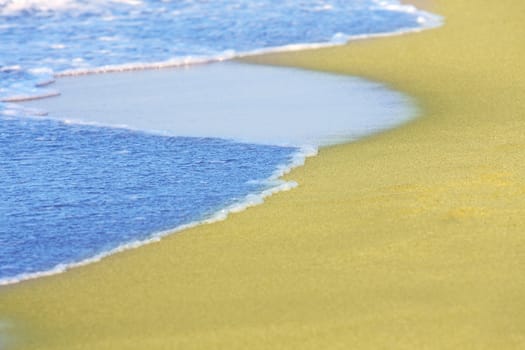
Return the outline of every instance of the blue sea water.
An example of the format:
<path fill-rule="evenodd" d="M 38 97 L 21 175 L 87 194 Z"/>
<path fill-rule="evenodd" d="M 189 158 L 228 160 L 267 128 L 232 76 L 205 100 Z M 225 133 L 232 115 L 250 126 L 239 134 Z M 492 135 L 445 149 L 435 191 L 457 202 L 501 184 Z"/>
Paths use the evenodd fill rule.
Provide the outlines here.
<path fill-rule="evenodd" d="M 260 192 L 272 185 L 267 181 L 280 165 L 291 161 L 296 150 L 292 148 L 240 143 L 213 138 L 168 137 L 115 128 L 106 128 L 82 125 L 69 125 L 59 121 L 0 117 L 0 236 L 0 278 L 6 279 L 53 268 L 61 264 L 71 264 L 117 248 L 122 244 L 151 238 L 152 234 L 210 217 L 221 209 L 246 200 L 247 194 Z"/>
<path fill-rule="evenodd" d="M 33 112 L 13 103 L 21 100 L 58 94 L 49 85 L 56 76 L 183 65 L 224 59 L 260 51 L 337 44 L 356 38 L 419 30 L 439 25 L 441 18 L 392 0 L 299 0 L 277 1 L 220 0 L 214 1 L 180 0 L 0 0 L 0 189 L 0 285 L 48 273 L 61 271 L 68 266 L 95 259 L 122 247 L 157 237 L 167 230 L 213 218 L 229 207 L 260 200 L 260 194 L 281 185 L 286 188 L 292 185 L 276 182 L 277 172 L 291 165 L 299 152 L 298 148 L 234 142 L 215 138 L 195 138 L 159 135 L 130 130 L 74 124 L 35 117 Z"/>

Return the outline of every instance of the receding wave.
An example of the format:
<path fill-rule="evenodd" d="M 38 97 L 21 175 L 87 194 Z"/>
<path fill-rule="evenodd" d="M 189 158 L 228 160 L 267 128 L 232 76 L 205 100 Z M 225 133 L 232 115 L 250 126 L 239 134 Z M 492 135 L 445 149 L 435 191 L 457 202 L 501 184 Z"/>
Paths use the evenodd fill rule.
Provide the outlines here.
<path fill-rule="evenodd" d="M 244 198 L 213 213 L 203 219 L 183 224 L 170 229 L 157 232 L 150 235 L 144 239 L 138 239 L 123 243 L 114 248 L 98 253 L 93 256 L 78 261 L 74 261 L 66 263 L 59 263 L 50 268 L 39 271 L 22 273 L 12 276 L 0 278 L 0 286 L 18 283 L 26 280 L 59 274 L 71 269 L 83 266 L 100 261 L 109 256 L 149 244 L 159 242 L 165 237 L 181 231 L 201 225 L 213 223 L 224 220 L 231 214 L 241 212 L 251 207 L 262 204 L 266 198 L 276 193 L 290 190 L 298 186 L 297 182 L 281 180 L 282 176 L 288 173 L 295 168 L 304 165 L 305 158 L 317 155 L 317 149 L 313 147 L 309 147 L 305 146 L 294 153 L 292 159 L 288 163 L 279 165 L 272 175 L 266 179 L 257 182 L 265 185 L 265 189 L 259 192 L 247 194 Z"/>

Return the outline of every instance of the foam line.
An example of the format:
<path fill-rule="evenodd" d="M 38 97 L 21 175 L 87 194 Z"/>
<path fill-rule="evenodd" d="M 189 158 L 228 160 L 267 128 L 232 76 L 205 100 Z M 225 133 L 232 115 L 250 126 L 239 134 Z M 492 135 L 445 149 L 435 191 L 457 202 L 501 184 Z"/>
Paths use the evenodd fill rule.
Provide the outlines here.
<path fill-rule="evenodd" d="M 245 52 L 236 52 L 232 50 L 215 56 L 205 57 L 193 57 L 191 56 L 163 61 L 155 62 L 132 63 L 117 65 L 111 65 L 93 68 L 71 69 L 55 73 L 56 78 L 62 77 L 119 72 L 124 72 L 144 70 L 173 68 L 220 62 L 240 58 L 272 53 L 298 51 L 310 49 L 317 49 L 344 45 L 352 41 L 363 40 L 374 38 L 387 37 L 419 32 L 437 27 L 442 25 L 442 20 L 438 16 L 433 20 L 427 23 L 427 25 L 420 28 L 403 29 L 396 31 L 383 33 L 356 35 L 347 35 L 343 33 L 337 33 L 333 35 L 333 40 L 329 42 L 311 43 L 299 43 L 253 50 Z"/>

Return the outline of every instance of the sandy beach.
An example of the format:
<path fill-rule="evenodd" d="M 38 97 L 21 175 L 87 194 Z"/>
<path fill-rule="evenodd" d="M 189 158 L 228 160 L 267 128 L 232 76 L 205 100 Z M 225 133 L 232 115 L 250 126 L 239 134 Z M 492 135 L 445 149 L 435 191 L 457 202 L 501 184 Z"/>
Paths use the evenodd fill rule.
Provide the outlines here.
<path fill-rule="evenodd" d="M 525 347 L 525 279 L 523 275 L 525 240 L 525 145 L 523 121 L 525 106 L 525 48 L 524 3 L 518 0 L 449 2 L 434 0 L 426 6 L 445 17 L 445 27 L 416 34 L 354 42 L 341 47 L 247 58 L 252 63 L 286 65 L 358 76 L 385 83 L 417 100 L 423 115 L 406 126 L 353 143 L 321 149 L 320 154 L 286 176 L 299 183 L 299 188 L 270 197 L 264 204 L 231 216 L 228 220 L 187 230 L 157 243 L 109 257 L 101 262 L 53 276 L 0 288 L 0 333 L 13 348 L 28 349 L 521 349 Z"/>

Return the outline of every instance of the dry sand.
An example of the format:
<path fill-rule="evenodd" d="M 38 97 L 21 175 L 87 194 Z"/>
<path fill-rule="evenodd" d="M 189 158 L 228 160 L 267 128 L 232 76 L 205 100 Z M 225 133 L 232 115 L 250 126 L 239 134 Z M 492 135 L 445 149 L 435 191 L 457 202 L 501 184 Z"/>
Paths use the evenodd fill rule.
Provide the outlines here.
<path fill-rule="evenodd" d="M 23 349 L 290 349 L 525 349 L 525 77 L 525 47 L 524 2 L 520 0 L 482 1 L 433 1 L 434 10 L 446 17 L 445 27 L 419 34 L 357 42 L 338 48 L 264 56 L 251 61 L 296 66 L 362 76 L 383 82 L 418 99 L 424 112 L 420 119 L 404 127 L 355 143 L 323 149 L 319 155 L 288 176 L 300 183 L 300 188 L 273 196 L 265 204 L 235 215 L 223 222 L 191 229 L 156 244 L 113 256 L 99 263 L 65 273 L 0 289 L 0 333 L 8 320 Z"/>

